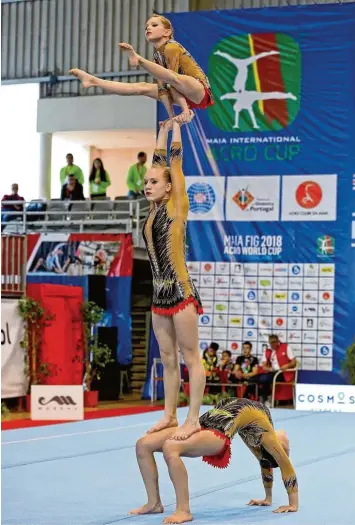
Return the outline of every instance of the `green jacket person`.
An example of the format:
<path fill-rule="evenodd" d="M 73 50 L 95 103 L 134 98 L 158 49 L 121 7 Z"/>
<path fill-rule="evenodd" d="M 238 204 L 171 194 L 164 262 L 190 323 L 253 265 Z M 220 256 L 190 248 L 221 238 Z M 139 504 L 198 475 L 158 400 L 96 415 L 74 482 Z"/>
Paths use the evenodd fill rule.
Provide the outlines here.
<path fill-rule="evenodd" d="M 147 160 L 147 155 L 143 152 L 139 152 L 137 158 L 138 162 L 132 165 L 129 169 L 127 177 L 128 197 L 131 198 L 136 198 L 139 194 L 143 194 L 144 186 L 144 176 L 147 171 L 145 164 Z"/>
<path fill-rule="evenodd" d="M 84 176 L 82 171 L 80 167 L 75 165 L 73 162 L 74 159 L 72 154 L 68 153 L 66 156 L 67 164 L 67 166 L 62 168 L 60 171 L 60 179 L 61 185 L 62 187 L 66 181 L 67 183 L 67 178 L 69 174 L 74 175 L 74 176 L 80 184 L 84 185 Z"/>
<path fill-rule="evenodd" d="M 96 158 L 93 163 L 89 179 L 89 191 L 91 199 L 100 198 L 106 198 L 106 193 L 107 187 L 111 185 L 111 183 L 109 175 L 105 169 L 101 159 L 100 158 Z"/>

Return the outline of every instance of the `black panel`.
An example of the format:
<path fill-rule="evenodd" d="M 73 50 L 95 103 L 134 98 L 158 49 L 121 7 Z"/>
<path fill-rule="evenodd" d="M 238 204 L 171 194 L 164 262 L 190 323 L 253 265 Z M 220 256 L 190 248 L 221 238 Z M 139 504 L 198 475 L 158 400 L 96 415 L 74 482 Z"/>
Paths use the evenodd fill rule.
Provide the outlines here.
<path fill-rule="evenodd" d="M 105 310 L 106 310 L 106 276 L 102 275 L 88 275 L 88 300 L 95 302 L 99 306 Z"/>

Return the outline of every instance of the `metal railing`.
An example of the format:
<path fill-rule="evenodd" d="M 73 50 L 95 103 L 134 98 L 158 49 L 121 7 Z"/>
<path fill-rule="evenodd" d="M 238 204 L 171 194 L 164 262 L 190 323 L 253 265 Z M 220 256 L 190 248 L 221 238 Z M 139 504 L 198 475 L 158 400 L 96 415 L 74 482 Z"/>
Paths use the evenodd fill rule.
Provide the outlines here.
<path fill-rule="evenodd" d="M 18 234 L 58 232 L 63 233 L 89 233 L 94 232 L 131 233 L 134 245 L 139 247 L 142 226 L 149 209 L 149 204 L 144 197 L 132 201 L 124 197 L 113 200 L 72 201 L 50 200 L 38 200 L 29 202 L 21 201 L 7 201 L 3 203 L 1 212 L 2 218 L 2 236 Z M 6 210 L 8 205 L 15 205 L 22 208 L 17 210 Z"/>
<path fill-rule="evenodd" d="M 27 247 L 27 241 L 26 236 L 18 235 L 20 236 L 2 236 L 1 251 L 1 291 L 2 295 L 7 297 L 20 296 L 25 292 L 26 282 Z"/>

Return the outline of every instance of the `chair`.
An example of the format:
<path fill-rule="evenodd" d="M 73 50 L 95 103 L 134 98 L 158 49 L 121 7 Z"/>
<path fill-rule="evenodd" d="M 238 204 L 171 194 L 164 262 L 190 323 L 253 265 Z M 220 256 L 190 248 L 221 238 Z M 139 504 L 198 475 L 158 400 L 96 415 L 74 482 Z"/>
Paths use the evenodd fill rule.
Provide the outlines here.
<path fill-rule="evenodd" d="M 271 406 L 273 409 L 275 405 L 275 401 L 289 401 L 291 398 L 294 404 L 295 394 L 295 387 L 297 383 L 298 377 L 298 366 L 294 367 L 296 368 L 288 369 L 287 372 L 294 372 L 294 376 L 293 380 L 289 381 L 278 381 L 277 379 L 284 371 L 280 370 L 276 373 L 273 379 L 272 392 Z"/>
<path fill-rule="evenodd" d="M 2 234 L 9 234 L 9 235 L 22 233 L 24 230 L 24 224 L 22 218 L 18 217 L 20 218 L 16 218 L 11 221 L 2 223 Z"/>
<path fill-rule="evenodd" d="M 68 201 L 56 200 L 52 200 L 47 202 L 47 206 L 46 221 L 53 223 L 54 224 L 49 224 L 45 226 L 45 228 L 56 229 L 54 230 L 65 228 L 66 226 L 65 222 L 66 222 L 69 205 Z"/>
<path fill-rule="evenodd" d="M 133 214 L 133 210 L 134 202 L 126 197 L 124 198 L 120 198 L 116 197 L 114 203 L 113 201 L 113 206 L 114 216 L 118 221 L 121 219 L 129 219 L 131 218 Z"/>
<path fill-rule="evenodd" d="M 225 384 L 229 382 L 229 378 L 230 372 L 227 370 L 220 370 L 218 369 L 217 375 L 218 375 L 220 383 L 221 383 L 221 392 L 224 393 L 226 392 L 226 388 Z"/>
<path fill-rule="evenodd" d="M 71 224 L 70 225 L 71 230 L 82 230 L 85 223 L 88 219 L 89 212 L 91 211 L 91 205 L 92 205 L 91 201 L 72 201 L 70 207 L 68 215 L 69 220 Z"/>
<path fill-rule="evenodd" d="M 119 373 L 120 388 L 119 397 L 120 400 L 124 400 L 123 394 L 124 382 L 125 381 L 129 393 L 131 393 L 131 385 L 130 385 L 128 369 L 126 368 L 120 368 Z"/>
<path fill-rule="evenodd" d="M 92 201 L 92 205 L 93 219 L 94 222 L 91 226 L 89 223 L 88 228 L 91 230 L 100 230 L 107 229 L 108 224 L 111 220 L 113 207 L 113 202 L 109 200 L 104 200 L 102 201 L 98 200 L 96 201 Z"/>

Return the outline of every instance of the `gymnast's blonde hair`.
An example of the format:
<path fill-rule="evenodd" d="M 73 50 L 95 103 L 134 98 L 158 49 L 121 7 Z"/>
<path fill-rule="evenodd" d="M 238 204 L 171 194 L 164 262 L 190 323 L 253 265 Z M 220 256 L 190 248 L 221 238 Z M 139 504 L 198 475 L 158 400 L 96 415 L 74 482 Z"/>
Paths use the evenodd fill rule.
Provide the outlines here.
<path fill-rule="evenodd" d="M 159 18 L 161 22 L 165 28 L 170 30 L 171 32 L 170 38 L 173 39 L 174 35 L 174 31 L 173 27 L 171 23 L 167 18 L 163 16 L 158 14 L 159 13 L 154 13 L 151 18 Z"/>

